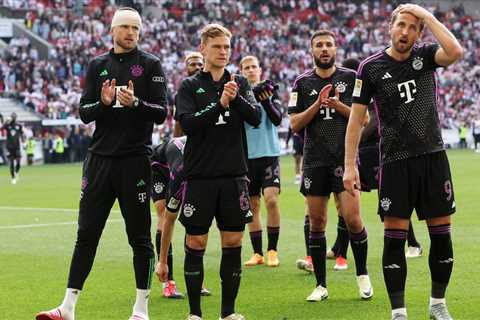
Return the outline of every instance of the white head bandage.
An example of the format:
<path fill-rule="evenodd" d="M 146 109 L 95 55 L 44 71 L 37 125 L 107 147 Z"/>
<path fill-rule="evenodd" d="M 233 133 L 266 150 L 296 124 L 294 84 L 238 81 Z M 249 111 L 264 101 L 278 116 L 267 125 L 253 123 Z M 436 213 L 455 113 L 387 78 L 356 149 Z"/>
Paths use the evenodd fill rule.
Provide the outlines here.
<path fill-rule="evenodd" d="M 140 30 L 142 27 L 142 23 L 141 18 L 139 14 L 136 10 L 128 8 L 119 8 L 115 13 L 112 20 L 111 24 L 111 28 L 118 26 L 124 25 L 137 26 Z"/>

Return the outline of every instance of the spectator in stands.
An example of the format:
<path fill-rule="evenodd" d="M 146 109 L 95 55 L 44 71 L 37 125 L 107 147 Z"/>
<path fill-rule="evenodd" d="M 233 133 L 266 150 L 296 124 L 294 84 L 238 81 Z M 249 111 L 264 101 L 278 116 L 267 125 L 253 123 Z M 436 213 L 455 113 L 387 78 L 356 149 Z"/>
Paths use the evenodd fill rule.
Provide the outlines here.
<path fill-rule="evenodd" d="M 221 20 L 226 27 L 237 30 L 242 36 L 233 38 L 232 63 L 237 64 L 241 55 L 247 52 L 258 57 L 262 64 L 267 66 L 265 77 L 282 84 L 281 97 L 285 105 L 289 97 L 286 85 L 293 82 L 295 75 L 304 72 L 312 62 L 309 54 L 300 49 L 312 30 L 333 26 L 340 48 L 337 54 L 339 63 L 348 58 L 363 58 L 385 46 L 389 37 L 386 33 L 389 15 L 393 9 L 390 1 L 371 0 L 358 3 L 350 0 L 326 1 L 268 1 L 254 0 L 246 2 L 232 0 L 218 1 L 203 1 L 189 0 L 178 2 L 159 0 L 146 0 L 144 4 L 157 6 L 162 9 L 158 15 L 145 17 L 143 38 L 139 48 L 156 53 L 161 58 L 165 73 L 171 77 L 169 92 L 176 92 L 182 76 L 176 71 L 186 52 L 197 48 L 195 32 L 212 20 Z M 17 96 L 20 101 L 36 112 L 50 118 L 78 117 L 79 98 L 85 75 L 86 62 L 98 53 L 106 51 L 111 39 L 106 26 L 111 19 L 115 8 L 107 1 L 90 1 L 83 8 L 83 12 L 71 11 L 71 2 L 32 0 L 3 0 L 3 4 L 12 8 L 26 8 L 31 10 L 26 13 L 26 26 L 53 45 L 48 61 L 39 59 L 36 48 L 26 38 L 13 38 L 0 61 L 0 91 L 3 82 L 4 91 Z M 436 16 L 451 30 L 465 49 L 465 59 L 453 67 L 439 70 L 439 114 L 443 128 L 456 128 L 461 123 L 467 121 L 480 111 L 480 49 L 479 38 L 480 20 L 465 14 L 463 7 L 457 5 L 443 12 L 439 7 L 430 7 Z M 162 130 L 168 133 L 171 125 L 169 121 Z M 431 39 L 431 35 L 427 34 L 425 40 Z M 169 97 L 170 105 L 174 98 Z"/>

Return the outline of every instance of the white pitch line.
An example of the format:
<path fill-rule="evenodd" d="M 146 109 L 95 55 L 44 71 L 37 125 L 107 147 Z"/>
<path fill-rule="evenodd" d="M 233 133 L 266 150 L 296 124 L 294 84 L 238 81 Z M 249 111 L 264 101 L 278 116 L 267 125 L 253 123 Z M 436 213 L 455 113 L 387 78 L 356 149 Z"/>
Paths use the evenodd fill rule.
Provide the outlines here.
<path fill-rule="evenodd" d="M 68 222 L 49 223 L 41 224 L 32 224 L 18 225 L 4 226 L 0 226 L 0 230 L 9 229 L 19 229 L 30 228 L 45 227 L 56 226 L 69 225 L 73 225 L 79 223 L 76 221 L 70 221 Z M 124 221 L 121 219 L 109 219 L 108 218 L 107 223 L 112 222 L 117 222 Z"/>
<path fill-rule="evenodd" d="M 45 208 L 25 207 L 4 206 L 0 206 L 0 211 L 33 211 L 42 212 L 40 211 L 47 212 L 59 212 L 72 213 L 76 213 L 80 210 L 78 209 L 58 208 Z M 111 210 L 111 212 L 119 213 L 120 211 L 121 210 L 113 209 L 115 210 Z"/>

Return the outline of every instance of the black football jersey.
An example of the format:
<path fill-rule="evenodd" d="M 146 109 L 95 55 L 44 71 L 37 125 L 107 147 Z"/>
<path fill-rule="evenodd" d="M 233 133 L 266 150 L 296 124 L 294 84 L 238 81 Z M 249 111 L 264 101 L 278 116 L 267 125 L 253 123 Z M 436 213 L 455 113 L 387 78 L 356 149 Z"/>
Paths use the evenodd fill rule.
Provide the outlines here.
<path fill-rule="evenodd" d="M 345 136 L 348 119 L 334 111 L 334 109 L 322 107 L 317 114 L 305 128 L 304 153 L 304 168 L 311 168 L 343 164 L 344 159 Z M 352 100 L 352 95 L 356 74 L 353 70 L 340 67 L 337 67 L 334 73 L 328 78 L 322 78 L 316 74 L 314 69 L 299 76 L 295 81 L 293 86 L 288 109 L 289 114 L 294 113 L 301 113 L 310 107 L 317 99 L 319 94 L 323 87 L 329 84 L 333 86 L 329 96 L 335 96 L 335 90 L 339 91 L 340 95 L 339 99 L 348 106 L 351 106 Z"/>
<path fill-rule="evenodd" d="M 439 151 L 444 149 L 437 109 L 437 84 L 435 70 L 438 66 L 433 58 L 439 46 L 435 44 L 421 44 L 413 47 L 410 57 L 404 61 L 396 61 L 383 50 L 365 59 L 359 66 L 353 94 L 353 103 L 368 105 L 372 99 L 380 134 L 380 149 L 382 163 L 390 162 Z"/>
<path fill-rule="evenodd" d="M 7 134 L 6 137 L 6 145 L 7 149 L 20 149 L 20 142 L 23 131 L 22 125 L 19 125 L 21 124 L 14 122 L 16 123 L 9 123 L 3 126 L 4 130 L 5 129 Z"/>

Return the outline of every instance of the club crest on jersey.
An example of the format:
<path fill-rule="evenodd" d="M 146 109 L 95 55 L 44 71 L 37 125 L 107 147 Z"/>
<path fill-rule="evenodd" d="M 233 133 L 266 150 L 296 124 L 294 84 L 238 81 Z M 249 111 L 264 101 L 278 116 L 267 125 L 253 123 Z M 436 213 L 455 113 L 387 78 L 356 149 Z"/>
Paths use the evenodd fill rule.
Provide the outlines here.
<path fill-rule="evenodd" d="M 412 63 L 412 66 L 414 70 L 418 70 L 417 71 L 422 69 L 423 67 L 423 58 L 421 57 L 415 57 Z"/>
<path fill-rule="evenodd" d="M 338 82 L 335 86 L 335 90 L 339 92 L 340 93 L 344 93 L 346 90 L 347 84 L 344 82 Z"/>
<path fill-rule="evenodd" d="M 185 204 L 183 208 L 183 212 L 184 216 L 188 218 L 192 216 L 193 215 L 195 210 L 196 210 L 194 206 L 190 204 Z"/>
<path fill-rule="evenodd" d="M 133 65 L 130 69 L 132 76 L 136 77 L 140 77 L 143 73 L 144 70 L 142 66 L 138 65 Z"/>
<path fill-rule="evenodd" d="M 392 203 L 390 199 L 388 198 L 384 198 L 380 200 L 380 205 L 384 211 L 388 211 L 390 208 L 391 203 Z"/>
<path fill-rule="evenodd" d="M 304 185 L 307 190 L 310 189 L 312 182 L 310 178 L 304 178 Z"/>
<path fill-rule="evenodd" d="M 159 182 L 157 182 L 156 184 L 155 182 L 154 189 L 155 193 L 159 194 L 162 193 L 162 192 L 164 188 L 164 184 Z"/>

